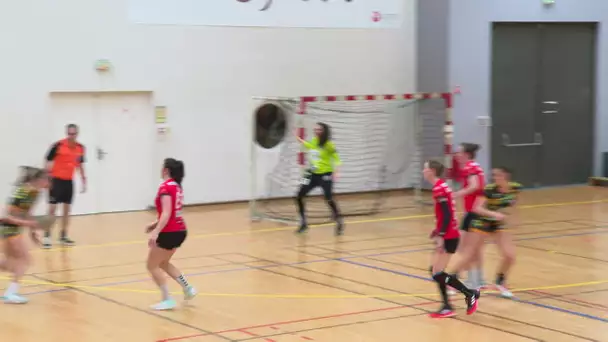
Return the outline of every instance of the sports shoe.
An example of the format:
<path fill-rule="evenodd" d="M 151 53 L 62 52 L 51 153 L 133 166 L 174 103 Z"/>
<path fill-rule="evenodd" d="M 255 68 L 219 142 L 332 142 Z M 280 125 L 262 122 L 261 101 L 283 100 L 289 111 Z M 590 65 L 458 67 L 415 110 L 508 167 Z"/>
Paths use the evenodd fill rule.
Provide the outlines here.
<path fill-rule="evenodd" d="M 496 284 L 495 285 L 496 290 L 500 292 L 500 296 L 504 298 L 509 298 L 509 299 L 514 297 L 512 292 L 507 289 L 504 285 Z"/>
<path fill-rule="evenodd" d="M 59 243 L 64 246 L 74 246 L 75 244 L 75 242 L 69 238 L 67 237 L 63 237 L 59 239 Z"/>
<path fill-rule="evenodd" d="M 42 248 L 47 249 L 49 249 L 53 247 L 52 241 L 50 237 L 44 237 L 42 240 Z"/>
<path fill-rule="evenodd" d="M 184 291 L 184 299 L 186 300 L 190 300 L 196 296 L 197 294 L 197 293 L 196 289 L 192 286 L 187 286 L 189 287 L 184 288 L 183 293 Z"/>
<path fill-rule="evenodd" d="M 344 231 L 344 224 L 342 218 L 338 218 L 336 221 L 335 234 L 336 236 L 340 236 L 343 235 Z"/>
<path fill-rule="evenodd" d="M 175 300 L 173 299 L 167 299 L 151 306 L 151 309 L 159 311 L 166 310 L 171 310 L 175 308 L 176 308 L 177 304 Z"/>
<path fill-rule="evenodd" d="M 430 318 L 447 318 L 456 316 L 456 314 L 452 309 L 451 307 L 447 306 L 443 306 L 439 311 L 428 314 Z"/>
<path fill-rule="evenodd" d="M 29 302 L 29 299 L 28 299 L 17 294 L 10 294 L 12 295 L 4 296 L 3 295 L 2 300 L 7 304 L 25 304 Z"/>
<path fill-rule="evenodd" d="M 467 315 L 471 315 L 477 311 L 479 298 L 480 298 L 480 291 L 476 289 L 472 295 L 468 296 L 465 297 L 465 301 L 467 305 Z"/>
<path fill-rule="evenodd" d="M 296 232 L 297 234 L 301 234 L 305 233 L 308 229 L 308 226 L 305 224 L 301 224 Z"/>

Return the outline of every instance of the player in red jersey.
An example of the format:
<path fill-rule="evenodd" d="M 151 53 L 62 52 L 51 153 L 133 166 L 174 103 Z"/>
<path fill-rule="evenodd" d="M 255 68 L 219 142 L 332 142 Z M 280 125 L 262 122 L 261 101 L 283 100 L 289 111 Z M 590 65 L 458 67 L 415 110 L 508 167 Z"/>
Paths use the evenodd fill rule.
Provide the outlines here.
<path fill-rule="evenodd" d="M 176 250 L 180 247 L 187 237 L 186 225 L 182 216 L 183 198 L 183 193 L 181 184 L 184 177 L 184 166 L 182 162 L 168 157 L 163 163 L 162 174 L 163 181 L 159 188 L 155 201 L 158 217 L 156 221 L 147 226 L 146 230 L 148 234 L 149 252 L 147 262 L 147 268 L 153 279 L 160 289 L 162 294 L 162 301 L 151 308 L 157 310 L 170 310 L 177 306 L 175 301 L 170 295 L 163 272 L 169 275 L 181 285 L 186 300 L 193 298 L 196 294 L 195 289 L 189 284 L 184 276 L 170 261 Z"/>
<path fill-rule="evenodd" d="M 432 232 L 431 236 L 435 243 L 436 249 L 433 254 L 431 271 L 433 278 L 437 283 L 439 287 L 442 299 L 442 306 L 440 310 L 430 315 L 433 318 L 445 318 L 454 316 L 455 314 L 452 307 L 449 302 L 447 291 L 448 285 L 462 292 L 465 296 L 465 300 L 468 308 L 466 313 L 471 314 L 477 309 L 478 291 L 468 289 L 454 276 L 449 276 L 444 270 L 451 258 L 458 248 L 460 233 L 457 226 L 455 215 L 455 204 L 452 191 L 446 182 L 440 178 L 443 174 L 445 167 L 440 162 L 432 160 L 425 163 L 423 174 L 426 180 L 433 185 L 432 191 L 435 205 L 436 227 Z"/>
<path fill-rule="evenodd" d="M 461 165 L 461 173 L 463 181 L 462 189 L 454 193 L 455 198 L 463 197 L 465 214 L 462 220 L 460 229 L 464 232 L 460 249 L 466 250 L 469 244 L 466 235 L 470 228 L 473 221 L 477 216 L 474 211 L 476 201 L 483 196 L 485 184 L 485 175 L 483 170 L 479 164 L 475 161 L 476 154 L 480 147 L 479 145 L 471 143 L 462 143 L 457 153 L 457 158 Z M 468 273 L 468 285 L 475 288 L 483 286 L 482 263 L 482 250 L 480 249 L 475 261 L 471 264 L 471 268 Z"/>

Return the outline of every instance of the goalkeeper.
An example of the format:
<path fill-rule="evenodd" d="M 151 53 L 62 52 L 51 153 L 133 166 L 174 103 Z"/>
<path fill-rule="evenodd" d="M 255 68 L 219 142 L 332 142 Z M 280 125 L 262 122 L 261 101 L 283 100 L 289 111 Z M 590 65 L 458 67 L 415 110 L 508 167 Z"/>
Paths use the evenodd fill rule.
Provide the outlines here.
<path fill-rule="evenodd" d="M 331 130 L 328 124 L 318 122 L 314 130 L 315 137 L 309 141 L 306 141 L 297 136 L 298 141 L 308 150 L 309 167 L 306 171 L 302 179 L 296 198 L 300 219 L 300 224 L 297 233 L 305 233 L 308 229 L 305 210 L 304 197 L 312 190 L 318 186 L 322 188 L 325 199 L 332 212 L 332 217 L 336 222 L 335 235 L 342 235 L 344 227 L 343 220 L 333 195 L 333 184 L 338 175 L 338 167 L 341 163 L 340 159 L 334 144 L 331 139 Z"/>

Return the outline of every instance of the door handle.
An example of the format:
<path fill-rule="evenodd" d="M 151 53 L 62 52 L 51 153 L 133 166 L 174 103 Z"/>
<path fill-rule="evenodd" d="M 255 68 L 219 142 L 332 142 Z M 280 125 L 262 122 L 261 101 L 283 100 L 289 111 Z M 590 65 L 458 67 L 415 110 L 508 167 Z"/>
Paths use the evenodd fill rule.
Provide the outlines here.
<path fill-rule="evenodd" d="M 530 143 L 522 143 L 514 144 L 510 143 L 510 139 L 508 134 L 502 134 L 502 145 L 505 147 L 526 147 L 541 146 L 543 142 L 541 133 L 535 133 L 534 136 L 534 142 Z"/>

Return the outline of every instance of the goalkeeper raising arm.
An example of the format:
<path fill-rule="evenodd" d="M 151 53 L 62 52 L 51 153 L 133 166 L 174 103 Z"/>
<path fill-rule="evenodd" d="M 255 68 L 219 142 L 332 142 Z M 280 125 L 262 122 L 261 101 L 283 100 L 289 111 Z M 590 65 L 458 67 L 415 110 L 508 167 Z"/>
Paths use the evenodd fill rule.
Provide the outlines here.
<path fill-rule="evenodd" d="M 336 222 L 336 235 L 341 235 L 343 232 L 343 221 L 337 205 L 333 197 L 333 183 L 337 173 L 337 168 L 341 163 L 340 159 L 334 144 L 331 139 L 331 129 L 327 124 L 318 122 L 314 130 L 316 136 L 308 142 L 298 137 L 297 138 L 308 151 L 309 167 L 302 179 L 296 199 L 300 217 L 300 225 L 297 233 L 304 233 L 308 228 L 306 220 L 304 201 L 304 197 L 312 190 L 318 186 L 322 188 L 325 199 L 331 210 L 333 218 Z"/>

